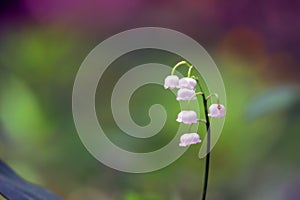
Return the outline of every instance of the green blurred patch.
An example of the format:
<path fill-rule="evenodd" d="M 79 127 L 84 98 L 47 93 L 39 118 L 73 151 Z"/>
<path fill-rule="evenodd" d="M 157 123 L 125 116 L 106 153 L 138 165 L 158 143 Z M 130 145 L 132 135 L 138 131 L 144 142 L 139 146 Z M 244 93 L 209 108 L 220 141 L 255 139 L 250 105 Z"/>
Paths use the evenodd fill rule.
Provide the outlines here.
<path fill-rule="evenodd" d="M 8 132 L 9 138 L 14 141 L 28 145 L 32 144 L 36 144 L 41 141 L 45 139 L 45 136 L 49 134 L 49 127 L 45 118 L 43 112 L 35 95 L 23 82 L 16 78 L 11 78 L 6 80 L 5 87 L 1 87 L 0 108 L 0 118 L 5 130 Z"/>
<path fill-rule="evenodd" d="M 129 192 L 125 195 L 124 200 L 165 200 L 164 198 L 154 195 L 150 194 L 146 195 L 148 194 L 138 194 L 134 192 Z"/>
<path fill-rule="evenodd" d="M 11 166 L 17 174 L 23 176 L 21 177 L 28 181 L 33 183 L 37 183 L 42 184 L 43 182 L 43 181 L 40 175 L 37 171 L 35 167 L 30 163 L 22 162 L 24 161 L 20 161 L 14 160 L 16 161 L 10 162 L 10 164 Z"/>
<path fill-rule="evenodd" d="M 281 86 L 276 88 L 272 88 L 266 91 L 265 90 L 263 94 L 257 96 L 255 100 L 253 100 L 251 104 L 247 106 L 246 114 L 249 119 L 257 119 L 266 115 L 275 113 L 276 112 L 280 111 L 287 110 L 295 104 L 299 99 L 300 93 L 298 89 L 297 91 L 297 88 L 293 86 Z"/>

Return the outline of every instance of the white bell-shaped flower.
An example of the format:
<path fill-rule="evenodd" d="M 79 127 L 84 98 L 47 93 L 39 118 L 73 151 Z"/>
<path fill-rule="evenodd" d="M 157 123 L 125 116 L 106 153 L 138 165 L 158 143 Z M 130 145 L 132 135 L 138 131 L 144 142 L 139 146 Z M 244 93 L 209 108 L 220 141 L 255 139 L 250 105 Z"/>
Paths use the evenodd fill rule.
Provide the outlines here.
<path fill-rule="evenodd" d="M 208 116 L 215 118 L 223 118 L 226 114 L 226 110 L 224 106 L 220 104 L 212 104 L 209 108 L 209 112 Z"/>
<path fill-rule="evenodd" d="M 195 91 L 190 89 L 184 88 L 180 89 L 179 89 L 177 93 L 177 98 L 176 98 L 178 101 L 183 100 L 195 100 L 197 99 L 195 93 Z"/>
<path fill-rule="evenodd" d="M 200 137 L 197 133 L 185 133 L 187 134 L 183 134 L 180 138 L 180 141 L 179 146 L 184 147 L 194 144 L 200 143 L 201 142 Z"/>
<path fill-rule="evenodd" d="M 169 89 L 179 88 L 179 78 L 175 75 L 169 75 L 171 76 L 167 76 L 165 79 L 164 84 L 164 88 L 166 89 L 171 88 Z"/>
<path fill-rule="evenodd" d="M 195 79 L 191 78 L 183 77 L 185 78 L 181 78 L 179 81 L 179 88 L 183 88 L 192 89 L 194 90 L 197 83 Z"/>
<path fill-rule="evenodd" d="M 181 122 L 185 124 L 189 124 L 198 123 L 197 114 L 195 111 L 190 110 L 186 111 L 188 110 L 184 111 L 181 111 L 178 115 L 177 119 L 176 120 L 177 122 Z"/>

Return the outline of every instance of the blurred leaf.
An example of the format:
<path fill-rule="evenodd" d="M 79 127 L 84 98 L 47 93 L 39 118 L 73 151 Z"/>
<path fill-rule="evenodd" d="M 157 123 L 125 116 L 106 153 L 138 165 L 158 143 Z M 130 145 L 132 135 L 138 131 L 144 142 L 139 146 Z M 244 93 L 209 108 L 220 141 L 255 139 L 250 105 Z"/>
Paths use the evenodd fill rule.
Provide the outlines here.
<path fill-rule="evenodd" d="M 252 120 L 272 113 L 284 110 L 286 110 L 292 106 L 293 106 L 296 101 L 299 100 L 299 90 L 297 90 L 297 88 L 290 86 L 281 86 L 283 87 L 274 88 L 269 90 L 262 95 L 257 97 L 254 101 L 247 106 L 247 108 L 246 112 L 247 118 Z"/>
<path fill-rule="evenodd" d="M 47 130 L 47 124 L 42 111 L 34 94 L 30 90 L 24 83 L 17 79 L 9 79 L 6 83 L 5 87 L 2 89 L 2 93 L 0 99 L 0 118 L 3 124 L 4 129 L 8 131 L 10 137 L 15 140 L 23 143 L 30 144 L 41 141 L 44 137 Z"/>
<path fill-rule="evenodd" d="M 13 166 L 14 170 L 19 174 L 21 174 L 23 178 L 30 182 L 34 182 L 39 184 L 43 183 L 43 179 L 39 173 L 39 172 L 34 165 L 34 163 L 30 161 L 29 162 L 25 162 L 21 160 L 12 160 L 14 161 L 9 160 L 10 165 Z"/>
<path fill-rule="evenodd" d="M 62 199 L 36 185 L 30 183 L 26 181 L 20 177 L 2 161 L 0 159 L 0 194 L 9 199 L 22 200 L 20 199 L 50 200 L 59 200 Z"/>

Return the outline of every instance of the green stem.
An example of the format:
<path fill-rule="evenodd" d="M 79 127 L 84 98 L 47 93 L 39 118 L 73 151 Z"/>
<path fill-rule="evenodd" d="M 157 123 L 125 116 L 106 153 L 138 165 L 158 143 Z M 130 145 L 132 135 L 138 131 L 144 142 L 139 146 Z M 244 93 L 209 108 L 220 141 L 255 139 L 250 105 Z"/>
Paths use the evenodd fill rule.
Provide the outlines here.
<path fill-rule="evenodd" d="M 188 78 L 190 78 L 191 74 L 191 69 L 192 71 L 193 66 L 191 65 L 186 61 L 182 61 L 178 63 L 173 67 L 171 74 L 172 75 L 174 75 L 175 71 L 179 66 L 184 65 L 188 66 L 189 68 L 188 74 Z"/>
<path fill-rule="evenodd" d="M 210 95 L 206 97 L 206 100 L 208 100 L 212 97 L 214 97 L 212 96 L 216 97 L 218 105 L 220 103 L 218 94 L 216 93 L 212 93 L 214 94 L 210 94 Z"/>
<path fill-rule="evenodd" d="M 207 150 L 206 148 L 207 153 L 205 163 L 205 168 L 203 184 L 203 187 L 202 198 L 200 199 L 204 200 L 206 199 L 206 195 L 208 186 L 209 168 L 210 164 L 210 144 L 211 140 L 210 127 L 210 123 L 208 115 L 207 102 L 208 101 L 206 98 L 204 93 L 202 93 L 202 97 L 204 108 L 206 121 L 207 137 Z M 197 82 L 199 87 L 202 92 L 203 90 L 199 82 Z"/>
<path fill-rule="evenodd" d="M 196 93 L 192 95 L 188 101 L 189 104 L 191 100 L 198 95 L 202 95 L 204 93 L 202 92 L 196 92 Z"/>
<path fill-rule="evenodd" d="M 193 67 L 194 66 L 190 66 L 188 72 L 188 78 L 192 77 L 191 76 L 191 71 Z"/>
<path fill-rule="evenodd" d="M 189 127 L 188 131 L 190 134 L 192 126 L 193 125 L 192 123 Z"/>

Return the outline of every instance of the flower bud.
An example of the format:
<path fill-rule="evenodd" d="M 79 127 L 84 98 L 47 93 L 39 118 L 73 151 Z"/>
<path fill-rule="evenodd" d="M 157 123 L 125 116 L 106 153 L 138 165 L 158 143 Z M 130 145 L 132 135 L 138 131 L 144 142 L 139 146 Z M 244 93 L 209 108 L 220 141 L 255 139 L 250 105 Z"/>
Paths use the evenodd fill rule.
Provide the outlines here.
<path fill-rule="evenodd" d="M 191 78 L 190 78 L 184 77 L 186 78 L 181 78 L 179 81 L 179 88 L 182 88 L 193 89 L 193 91 L 197 83 L 195 79 Z"/>
<path fill-rule="evenodd" d="M 170 88 L 170 89 L 179 88 L 179 78 L 175 75 L 170 75 L 171 76 L 167 76 L 165 79 L 164 83 L 164 87 L 165 89 Z"/>
<path fill-rule="evenodd" d="M 183 134 L 180 138 L 180 142 L 179 146 L 184 147 L 188 146 L 192 144 L 196 144 L 201 142 L 199 135 L 196 133 L 185 133 L 187 134 Z"/>
<path fill-rule="evenodd" d="M 198 123 L 197 115 L 195 111 L 181 111 L 178 115 L 178 116 L 176 120 L 177 122 L 181 122 L 185 124 L 189 124 Z"/>
<path fill-rule="evenodd" d="M 209 112 L 208 116 L 215 118 L 223 118 L 226 114 L 226 110 L 224 106 L 220 104 L 212 104 L 209 108 Z"/>
<path fill-rule="evenodd" d="M 177 93 L 177 98 L 175 98 L 179 101 L 182 100 L 196 100 L 195 91 L 190 89 L 182 88 L 184 89 L 179 89 Z"/>

